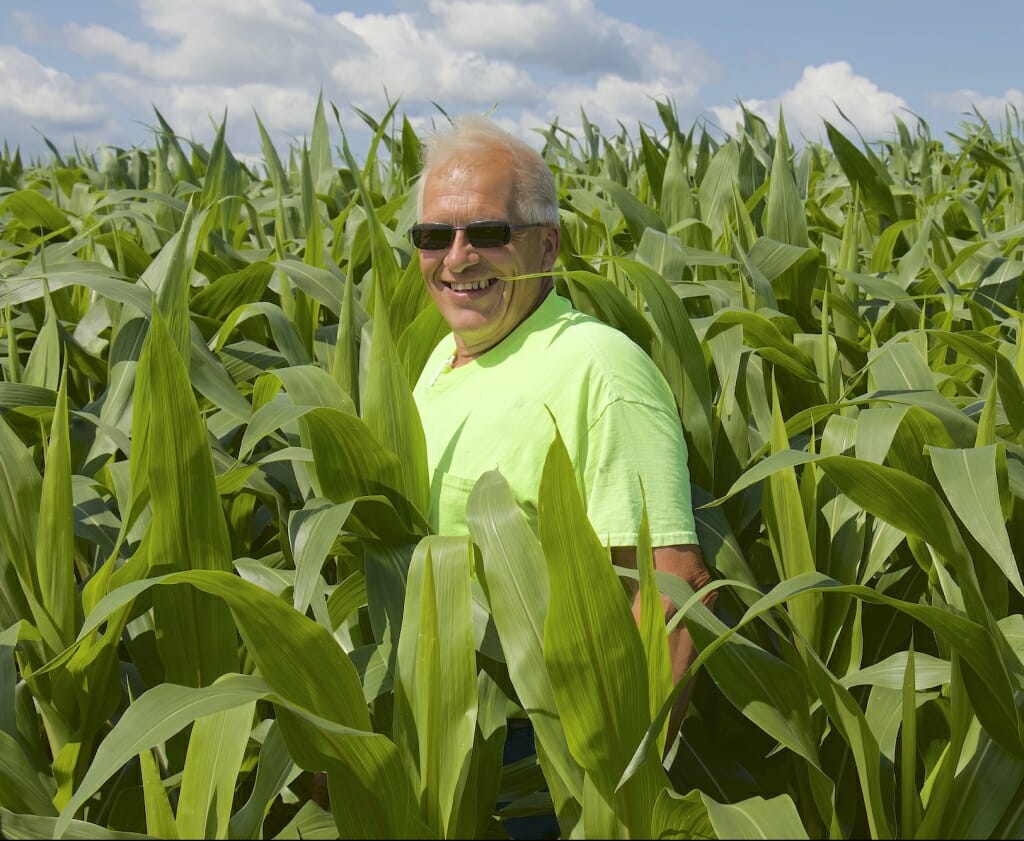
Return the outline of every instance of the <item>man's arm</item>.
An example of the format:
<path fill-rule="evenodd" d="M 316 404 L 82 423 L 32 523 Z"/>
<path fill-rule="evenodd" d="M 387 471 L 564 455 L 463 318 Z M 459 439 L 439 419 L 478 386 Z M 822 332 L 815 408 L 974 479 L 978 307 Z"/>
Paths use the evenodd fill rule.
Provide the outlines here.
<path fill-rule="evenodd" d="M 702 560 L 699 546 L 693 543 L 658 547 L 653 550 L 654 570 L 676 575 L 685 581 L 696 591 L 710 582 L 713 578 Z M 696 648 L 685 623 L 681 622 L 668 638 L 673 680 L 677 684 L 697 656 Z M 677 699 L 670 714 L 667 746 L 672 744 L 684 717 L 693 688 L 692 681 Z M 613 563 L 620 566 L 636 569 L 637 565 L 636 547 L 613 547 L 611 551 Z M 676 608 L 669 598 L 662 596 L 666 622 L 675 614 Z M 638 621 L 640 617 L 640 588 L 636 586 L 633 601 L 633 612 Z M 704 602 L 709 608 L 713 607 L 717 593 L 713 592 L 704 597 Z"/>

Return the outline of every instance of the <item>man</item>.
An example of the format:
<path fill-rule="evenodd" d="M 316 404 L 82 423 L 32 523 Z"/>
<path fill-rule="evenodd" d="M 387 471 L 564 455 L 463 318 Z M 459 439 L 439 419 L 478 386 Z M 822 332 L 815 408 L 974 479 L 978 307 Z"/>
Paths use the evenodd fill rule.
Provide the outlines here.
<path fill-rule="evenodd" d="M 554 291 L 550 273 L 559 251 L 560 233 L 556 186 L 549 167 L 534 150 L 482 117 L 464 117 L 429 143 L 419 189 L 419 221 L 411 233 L 429 294 L 453 332 L 436 347 L 413 391 L 426 435 L 431 485 L 431 521 L 440 534 L 466 534 L 465 507 L 470 490 L 483 472 L 498 468 L 535 528 L 540 475 L 554 433 L 551 410 L 574 465 L 591 522 L 617 564 L 635 567 L 637 535 L 641 513 L 640 476 L 646 493 L 655 568 L 682 577 L 696 590 L 711 580 L 700 555 L 691 507 L 685 445 L 672 394 L 656 366 L 626 335 L 577 311 Z M 678 681 L 696 655 L 688 633 L 682 624 L 669 641 L 674 678 Z M 681 722 L 685 698 L 669 720 L 672 734 Z"/>

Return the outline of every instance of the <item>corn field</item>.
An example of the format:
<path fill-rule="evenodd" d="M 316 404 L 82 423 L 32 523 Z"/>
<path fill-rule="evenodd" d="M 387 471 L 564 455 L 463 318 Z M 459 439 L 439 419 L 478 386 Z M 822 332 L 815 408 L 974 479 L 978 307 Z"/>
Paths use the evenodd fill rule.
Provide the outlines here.
<path fill-rule="evenodd" d="M 484 474 L 469 499 L 470 540 L 428 533 L 426 448 L 410 388 L 446 327 L 427 296 L 410 241 L 422 139 L 394 106 L 380 119 L 361 113 L 373 140 L 357 161 L 335 110 L 334 136 L 321 100 L 307 141 L 280 155 L 259 122 L 264 154 L 256 164 L 234 157 L 222 126 L 210 147 L 178 137 L 160 113 L 151 148 L 57 151 L 33 163 L 6 147 L 0 157 L 0 836 L 7 838 L 503 838 L 506 819 L 554 809 L 564 838 L 1017 838 L 1024 834 L 1024 282 L 1024 126 L 1014 112 L 998 127 L 974 117 L 943 141 L 897 119 L 890 140 L 854 140 L 826 123 L 828 142 L 796 143 L 749 112 L 731 136 L 681 126 L 671 104 L 658 105 L 661 124 L 606 134 L 583 118 L 581 130 L 547 125 L 537 138 L 559 184 L 563 239 L 555 286 L 579 308 L 619 327 L 653 357 L 673 391 L 687 443 L 700 542 L 719 597 L 713 613 L 680 580 L 615 568 L 588 524 L 569 460 L 554 428 L 540 492 L 538 534 L 527 523 L 499 472 Z M 684 683 L 672 685 L 659 616 L 633 618 L 621 579 L 632 573 L 649 605 L 659 589 L 674 600 L 702 654 Z M 529 717 L 539 755 L 502 766 L 508 719 Z M 667 710 L 692 679 L 694 696 L 678 739 L 665 745 Z M 330 812 L 311 801 L 312 778 L 326 770 Z"/>

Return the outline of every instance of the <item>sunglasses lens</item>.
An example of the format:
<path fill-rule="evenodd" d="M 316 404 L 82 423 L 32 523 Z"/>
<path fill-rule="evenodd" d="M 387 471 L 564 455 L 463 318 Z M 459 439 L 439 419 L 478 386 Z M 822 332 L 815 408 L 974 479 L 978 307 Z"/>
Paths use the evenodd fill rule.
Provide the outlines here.
<path fill-rule="evenodd" d="M 411 227 L 410 235 L 415 247 L 422 250 L 446 250 L 453 242 L 455 230 L 464 229 L 470 243 L 477 248 L 494 248 L 504 246 L 511 241 L 511 227 L 508 222 L 498 221 L 481 221 L 471 223 L 462 228 L 458 228 L 442 223 L 419 223 Z"/>
<path fill-rule="evenodd" d="M 477 222 L 466 225 L 466 233 L 473 246 L 480 248 L 493 248 L 505 245 L 510 241 L 511 235 L 510 225 L 505 222 Z"/>
<path fill-rule="evenodd" d="M 452 242 L 454 234 L 454 229 L 450 225 L 425 223 L 414 225 L 411 230 L 411 238 L 416 248 L 423 250 L 439 250 L 447 248 Z"/>

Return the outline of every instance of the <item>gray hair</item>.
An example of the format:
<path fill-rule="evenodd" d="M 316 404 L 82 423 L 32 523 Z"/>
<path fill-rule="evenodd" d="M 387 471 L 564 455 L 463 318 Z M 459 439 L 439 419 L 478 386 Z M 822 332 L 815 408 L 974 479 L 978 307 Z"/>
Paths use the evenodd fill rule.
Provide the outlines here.
<path fill-rule="evenodd" d="M 537 151 L 483 116 L 468 114 L 456 118 L 451 125 L 434 132 L 425 144 L 423 169 L 417 184 L 417 214 L 422 219 L 424 185 L 432 172 L 442 170 L 454 162 L 461 155 L 503 152 L 511 156 L 513 176 L 513 211 L 521 223 L 536 223 L 559 224 L 558 198 L 554 177 L 548 165 Z"/>

